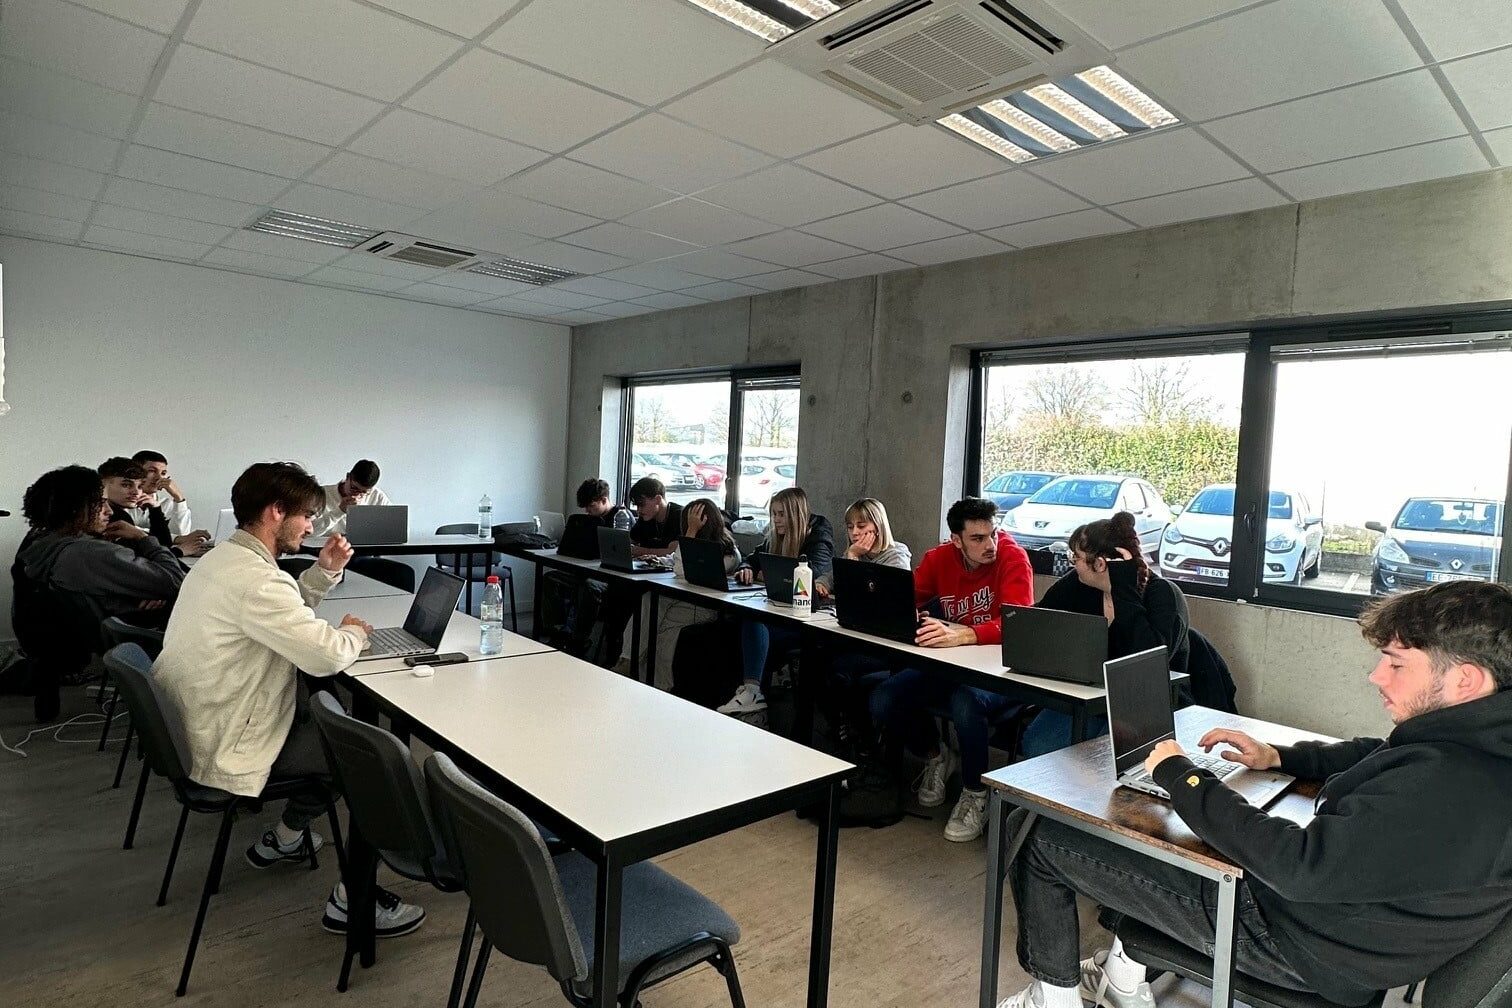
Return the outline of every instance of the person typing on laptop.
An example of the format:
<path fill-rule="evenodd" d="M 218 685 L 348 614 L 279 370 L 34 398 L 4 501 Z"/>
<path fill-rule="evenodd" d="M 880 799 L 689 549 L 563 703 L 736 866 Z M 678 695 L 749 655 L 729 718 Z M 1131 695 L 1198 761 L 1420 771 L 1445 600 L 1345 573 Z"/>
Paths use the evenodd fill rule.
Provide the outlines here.
<path fill-rule="evenodd" d="M 1195 767 L 1175 740 L 1156 744 L 1145 766 L 1171 797 L 1172 809 L 1197 836 L 1246 872 L 1239 884 L 1236 955 L 1238 971 L 1282 987 L 1316 992 L 1339 1005 L 1364 1005 L 1376 992 L 1418 981 L 1485 936 L 1512 910 L 1512 849 L 1507 842 L 1512 807 L 1512 592 L 1507 585 L 1465 581 L 1444 583 L 1374 603 L 1359 619 L 1364 637 L 1381 655 L 1369 678 L 1394 726 L 1388 737 L 1276 747 L 1232 729 L 1210 730 L 1198 745 L 1253 770 L 1277 769 L 1300 778 L 1324 781 L 1313 818 L 1305 827 L 1252 806 L 1208 771 Z M 1083 832 L 1041 818 L 1030 832 L 1012 868 L 1021 965 L 1036 980 L 999 1008 L 1081 1008 L 1085 999 L 1110 1008 L 1154 1008 L 1143 966 L 1128 958 L 1119 944 L 1078 963 L 1077 893 L 1103 905 L 1105 924 L 1127 914 L 1199 950 L 1214 942 L 1212 882 Z"/>
<path fill-rule="evenodd" d="M 230 494 L 239 529 L 198 563 L 185 579 L 153 674 L 182 720 L 191 780 L 249 798 L 258 795 L 270 779 L 317 778 L 329 782 L 330 772 L 313 723 L 295 719 L 299 670 L 316 677 L 332 677 L 358 660 L 372 627 L 349 614 L 335 627 L 314 615 L 313 608 L 339 580 L 353 553 L 342 535 L 331 535 L 313 565 L 296 580 L 276 566 L 277 554 L 295 550 L 307 535 L 323 497 L 321 486 L 297 464 L 255 463 L 237 479 Z M 333 798 L 333 784 L 323 783 L 288 801 L 281 815 L 245 853 L 256 869 L 303 859 L 302 834 Z M 382 893 L 377 904 L 377 933 L 382 937 L 406 933 L 421 925 L 425 912 Z M 345 933 L 347 904 L 344 887 L 339 883 L 326 903 L 322 924 L 329 931 Z M 310 834 L 317 849 L 324 841 Z"/>
<path fill-rule="evenodd" d="M 336 484 L 321 487 L 323 501 L 313 521 L 311 535 L 321 536 L 345 533 L 347 511 L 354 505 L 384 506 L 394 502 L 377 486 L 381 474 L 379 466 L 371 460 L 363 459 L 355 463 L 345 477 Z"/>

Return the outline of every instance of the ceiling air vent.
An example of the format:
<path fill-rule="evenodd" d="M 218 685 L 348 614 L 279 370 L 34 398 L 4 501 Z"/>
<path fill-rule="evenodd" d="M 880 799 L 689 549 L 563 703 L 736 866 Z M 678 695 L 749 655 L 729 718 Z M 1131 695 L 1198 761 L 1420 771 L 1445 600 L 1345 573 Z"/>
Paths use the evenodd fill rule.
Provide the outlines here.
<path fill-rule="evenodd" d="M 400 233 L 384 232 L 361 245 L 357 250 L 385 258 L 419 266 L 448 270 L 466 269 L 485 259 L 487 254 L 449 247 Z"/>
<path fill-rule="evenodd" d="M 779 60 L 913 124 L 928 123 L 1010 91 L 1020 90 L 1111 62 L 1111 54 L 1041 0 L 859 0 L 775 43 L 766 50 L 770 57 Z"/>

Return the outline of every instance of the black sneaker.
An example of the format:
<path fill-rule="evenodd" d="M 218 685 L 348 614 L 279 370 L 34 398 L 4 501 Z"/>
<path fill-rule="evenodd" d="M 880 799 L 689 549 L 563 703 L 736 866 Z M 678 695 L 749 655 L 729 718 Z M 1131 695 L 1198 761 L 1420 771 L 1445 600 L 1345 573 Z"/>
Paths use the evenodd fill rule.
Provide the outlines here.
<path fill-rule="evenodd" d="M 246 852 L 246 859 L 252 867 L 260 869 L 267 868 L 282 861 L 300 862 L 308 860 L 309 854 L 305 847 L 302 836 L 289 846 L 279 845 L 275 829 L 269 829 L 263 833 L 259 841 L 250 846 Z M 311 830 L 310 835 L 316 853 L 324 847 L 324 839 L 317 833 Z"/>
<path fill-rule="evenodd" d="M 403 903 L 398 895 L 380 887 L 377 893 L 375 912 L 375 935 L 379 938 L 397 937 L 413 932 L 423 924 L 427 913 L 420 906 Z M 343 883 L 338 883 L 327 900 L 321 924 L 325 930 L 333 934 L 346 935 L 348 925 L 346 891 Z"/>

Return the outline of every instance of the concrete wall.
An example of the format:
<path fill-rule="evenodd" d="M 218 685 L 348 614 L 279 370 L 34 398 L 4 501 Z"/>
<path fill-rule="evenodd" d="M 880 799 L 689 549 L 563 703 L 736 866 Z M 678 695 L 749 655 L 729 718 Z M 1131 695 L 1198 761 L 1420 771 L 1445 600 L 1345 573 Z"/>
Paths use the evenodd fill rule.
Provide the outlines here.
<path fill-rule="evenodd" d="M 800 362 L 803 411 L 798 455 L 801 481 L 822 511 L 833 516 L 863 490 L 887 502 L 896 532 L 918 552 L 941 536 L 943 505 L 960 495 L 967 416 L 967 347 L 1060 339 L 1092 339 L 1203 328 L 1241 328 L 1259 321 L 1512 300 L 1512 169 L 852 280 L 599 324 L 574 330 L 567 483 L 614 468 L 614 439 L 601 410 L 604 389 L 618 377 L 695 367 Z M 1373 660 L 1351 621 L 1233 603 L 1193 600 L 1194 622 L 1217 642 L 1234 667 L 1246 712 L 1337 733 L 1379 732 L 1385 722 L 1373 692 L 1362 680 Z"/>

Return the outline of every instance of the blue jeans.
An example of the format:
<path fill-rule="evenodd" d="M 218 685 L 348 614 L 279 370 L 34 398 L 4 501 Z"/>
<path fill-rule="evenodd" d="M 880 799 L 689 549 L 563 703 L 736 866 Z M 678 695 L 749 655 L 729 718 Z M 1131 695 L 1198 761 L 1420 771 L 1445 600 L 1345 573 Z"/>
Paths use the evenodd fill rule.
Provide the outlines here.
<path fill-rule="evenodd" d="M 1073 721 L 1069 714 L 1043 709 L 1030 723 L 1026 729 L 1020 746 L 1022 757 L 1027 758 L 1041 755 L 1073 745 Z M 1086 718 L 1087 738 L 1099 737 L 1108 733 L 1108 719 L 1102 715 L 1091 715 Z"/>
<path fill-rule="evenodd" d="M 954 724 L 961 752 L 961 767 L 963 787 L 973 790 L 981 789 L 980 776 L 986 772 L 990 734 L 994 724 L 1018 710 L 1022 705 L 1016 700 L 987 690 L 961 685 L 917 669 L 905 669 L 881 684 L 873 691 L 870 704 L 873 723 L 886 739 L 900 742 L 916 755 L 927 756 L 939 750 L 940 738 L 933 711 L 944 712 Z"/>
<path fill-rule="evenodd" d="M 783 654 L 797 649 L 799 645 L 799 635 L 796 629 L 781 625 L 773 626 L 757 620 L 745 620 L 741 625 L 742 668 L 745 682 L 760 684 L 764 681 L 768 656 L 774 649 Z"/>

